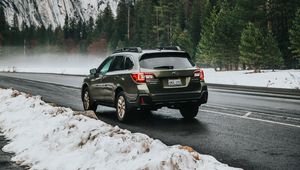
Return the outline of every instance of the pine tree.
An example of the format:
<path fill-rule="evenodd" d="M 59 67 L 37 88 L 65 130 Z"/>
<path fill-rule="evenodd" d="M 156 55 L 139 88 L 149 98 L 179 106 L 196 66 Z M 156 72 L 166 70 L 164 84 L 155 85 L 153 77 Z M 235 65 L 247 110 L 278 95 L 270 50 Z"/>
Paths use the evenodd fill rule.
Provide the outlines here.
<path fill-rule="evenodd" d="M 0 6 L 0 34 L 4 34 L 4 30 L 5 31 L 7 26 L 6 21 L 4 10 L 2 6 Z"/>
<path fill-rule="evenodd" d="M 184 5 L 185 4 L 181 1 L 179 1 L 177 7 L 177 24 L 179 24 L 181 30 L 187 29 L 186 28 L 186 19 L 185 12 L 182 8 Z"/>
<path fill-rule="evenodd" d="M 5 14 L 2 6 L 0 6 L 0 56 L 3 55 L 2 45 L 3 47 L 5 43 L 5 41 L 7 30 L 7 26 L 5 16 Z"/>
<path fill-rule="evenodd" d="M 47 38 L 48 40 L 46 29 L 44 25 L 41 25 L 37 30 L 37 37 L 39 45 L 45 45 L 47 42 Z"/>
<path fill-rule="evenodd" d="M 120 44 L 124 44 L 125 41 L 127 41 L 128 23 L 128 11 L 129 5 L 126 4 L 125 0 L 121 0 L 118 4 L 116 21 L 114 31 L 115 31 L 111 39 L 110 46 L 111 49 L 115 49 L 120 43 L 118 42 L 123 42 Z"/>
<path fill-rule="evenodd" d="M 154 22 L 153 30 L 155 34 L 156 45 L 158 46 L 162 44 L 161 42 L 162 32 L 164 32 L 164 27 L 160 26 L 162 25 L 161 22 L 162 18 L 161 20 L 163 14 L 162 13 L 162 7 L 160 6 L 156 6 L 153 8 L 154 10 L 155 15 Z"/>
<path fill-rule="evenodd" d="M 73 39 L 72 40 L 77 42 L 78 40 L 78 36 L 79 38 L 77 29 L 78 28 L 77 25 L 77 23 L 75 19 L 76 18 L 72 18 L 70 21 L 69 28 L 69 39 Z"/>
<path fill-rule="evenodd" d="M 240 36 L 242 28 L 241 24 L 236 12 L 236 9 L 231 7 L 227 1 L 224 1 L 212 10 L 210 18 L 206 21 L 203 27 L 201 35 L 201 39 L 196 49 L 196 56 L 197 60 L 213 66 L 217 67 L 222 70 L 224 67 L 228 70 L 237 69 L 239 62 L 239 51 L 238 47 L 240 40 Z"/>
<path fill-rule="evenodd" d="M 94 34 L 95 30 L 95 25 L 93 17 L 90 17 L 88 22 L 87 25 L 87 29 L 86 27 L 87 33 L 87 45 L 91 43 L 94 37 L 95 33 Z"/>
<path fill-rule="evenodd" d="M 266 67 L 271 69 L 274 71 L 275 68 L 281 68 L 283 65 L 283 60 L 282 55 L 278 47 L 278 44 L 271 32 L 269 31 L 265 37 L 266 37 L 264 40 L 264 59 L 265 65 Z"/>
<path fill-rule="evenodd" d="M 108 45 L 111 39 L 114 32 L 114 26 L 115 22 L 113 14 L 110 6 L 108 2 L 106 7 L 102 13 L 98 15 L 95 23 L 95 27 L 93 32 L 91 36 L 90 33 L 88 37 L 87 48 L 87 52 L 91 54 L 106 54 L 108 49 Z M 89 25 L 93 25 L 91 20 L 90 19 Z"/>
<path fill-rule="evenodd" d="M 212 0 L 203 0 L 203 5 L 200 6 L 202 7 L 201 10 L 202 8 L 201 13 L 201 24 L 203 27 L 205 23 L 210 16 L 210 14 L 213 8 L 211 1 Z"/>
<path fill-rule="evenodd" d="M 173 45 L 181 47 L 181 48 L 187 52 L 188 52 L 189 55 L 192 55 L 194 51 L 192 40 L 190 36 L 190 35 L 187 30 L 182 31 L 181 28 L 182 27 L 178 24 L 175 30 L 174 35 L 172 38 L 172 43 Z"/>
<path fill-rule="evenodd" d="M 82 53 L 86 53 L 87 51 L 88 42 L 87 41 L 87 35 L 88 37 L 87 32 L 87 27 L 86 22 L 82 22 L 82 26 L 80 28 L 80 39 L 79 43 L 80 47 L 80 52 Z"/>
<path fill-rule="evenodd" d="M 103 23 L 102 20 L 102 15 L 103 14 L 99 13 L 96 19 L 94 32 L 93 35 L 94 33 L 94 38 L 99 37 L 102 32 Z"/>
<path fill-rule="evenodd" d="M 291 47 L 290 48 L 293 54 L 297 59 L 298 57 L 299 63 L 300 61 L 300 8 L 299 8 L 296 13 L 296 15 L 291 28 L 289 31 L 290 37 L 289 37 L 291 45 Z"/>
<path fill-rule="evenodd" d="M 64 34 L 64 30 L 61 29 L 61 27 L 57 27 L 54 32 L 54 43 L 56 46 L 57 51 L 61 51 L 65 48 L 64 41 L 64 37 L 65 39 Z"/>
<path fill-rule="evenodd" d="M 261 32 L 254 24 L 249 22 L 246 27 L 243 31 L 241 36 L 240 47 L 239 45 L 240 53 L 240 60 L 248 66 L 254 69 L 255 72 L 260 72 L 261 69 L 264 63 L 264 59 L 263 57 L 264 53 L 264 49 L 263 36 Z"/>
<path fill-rule="evenodd" d="M 86 22 L 84 22 L 82 23 L 81 32 L 81 38 L 82 40 L 86 40 L 88 35 L 88 31 L 87 33 L 88 30 Z"/>
<path fill-rule="evenodd" d="M 19 22 L 18 17 L 16 13 L 14 13 L 13 18 L 13 28 L 18 29 L 19 29 Z"/>
<path fill-rule="evenodd" d="M 239 61 L 239 51 L 238 46 L 240 42 L 240 37 L 242 29 L 242 26 L 239 18 L 237 14 L 236 8 L 231 7 L 231 5 L 226 1 L 224 1 L 221 5 L 221 7 L 216 20 L 215 23 L 214 32 L 216 54 L 220 54 L 219 58 L 224 61 L 222 61 L 227 70 L 230 70 L 237 69 Z"/>
<path fill-rule="evenodd" d="M 152 0 L 145 0 L 143 1 L 136 1 L 135 10 L 134 26 L 133 27 L 134 33 L 132 39 L 132 45 L 135 46 L 140 46 L 144 48 L 148 48 L 157 45 L 157 40 L 155 35 L 157 35 L 154 29 L 155 23 L 154 18 L 155 20 L 154 14 L 155 16 L 154 5 Z"/>
<path fill-rule="evenodd" d="M 221 61 L 217 60 L 218 56 L 214 51 L 215 51 L 214 47 L 215 41 L 214 35 L 215 21 L 217 17 L 217 10 L 214 8 L 211 13 L 209 19 L 208 18 L 204 25 L 201 32 L 201 39 L 196 49 L 196 58 L 197 62 L 199 62 L 207 64 L 211 66 L 216 66 L 221 67 Z"/>
<path fill-rule="evenodd" d="M 21 33 L 19 27 L 19 22 L 18 17 L 16 13 L 14 13 L 13 20 L 13 24 L 10 31 L 10 43 L 12 46 L 16 46 L 23 45 L 23 39 L 21 35 Z"/>
<path fill-rule="evenodd" d="M 297 68 L 298 63 L 298 68 L 300 67 L 299 62 L 297 63 L 297 59 L 296 60 L 295 55 L 290 48 L 291 47 L 289 30 L 291 30 L 293 25 L 293 20 L 294 20 L 297 9 L 300 9 L 300 1 L 298 0 L 270 0 L 266 2 L 267 6 L 267 17 L 268 29 L 272 31 L 272 32 L 275 37 L 281 52 L 283 54 L 285 66 L 289 68 Z"/>
<path fill-rule="evenodd" d="M 94 23 L 95 25 L 93 17 L 90 17 L 88 21 L 87 27 L 87 31 L 90 33 L 94 31 Z"/>
<path fill-rule="evenodd" d="M 66 39 L 70 38 L 70 31 L 69 18 L 67 14 L 66 13 L 65 17 L 63 29 L 64 33 L 64 39 Z"/>
<path fill-rule="evenodd" d="M 75 42 L 78 43 L 83 39 L 83 22 L 80 18 L 78 22 L 79 23 L 75 23 L 75 27 L 74 32 L 75 36 L 74 39 L 75 37 Z"/>
<path fill-rule="evenodd" d="M 269 0 L 268 2 L 265 0 L 239 0 L 237 1 L 232 1 L 233 4 L 231 5 L 236 5 L 238 10 L 237 12 L 239 17 L 244 21 L 247 23 L 247 22 L 251 22 L 257 25 L 262 28 L 266 28 L 267 24 L 267 20 L 266 15 L 267 17 L 266 10 L 266 4 L 271 1 L 273 1 L 274 0 Z"/>
<path fill-rule="evenodd" d="M 46 37 L 47 41 L 46 39 L 46 44 L 51 45 L 54 43 L 54 34 L 52 25 L 50 24 L 46 30 Z"/>
<path fill-rule="evenodd" d="M 124 41 L 127 35 L 128 21 L 128 7 L 125 1 L 126 0 L 121 0 L 118 5 L 117 13 L 116 24 L 115 29 L 119 38 L 123 41 Z"/>
<path fill-rule="evenodd" d="M 107 5 L 103 12 L 102 19 L 102 33 L 106 38 L 109 41 L 111 37 L 113 32 L 112 29 L 113 27 L 114 29 L 114 19 L 112 11 L 110 6 L 108 2 Z"/>
<path fill-rule="evenodd" d="M 193 0 L 192 4 L 191 15 L 189 29 L 192 39 L 193 44 L 194 48 L 198 43 L 200 39 L 201 24 L 202 20 L 201 22 L 201 4 L 200 0 Z"/>

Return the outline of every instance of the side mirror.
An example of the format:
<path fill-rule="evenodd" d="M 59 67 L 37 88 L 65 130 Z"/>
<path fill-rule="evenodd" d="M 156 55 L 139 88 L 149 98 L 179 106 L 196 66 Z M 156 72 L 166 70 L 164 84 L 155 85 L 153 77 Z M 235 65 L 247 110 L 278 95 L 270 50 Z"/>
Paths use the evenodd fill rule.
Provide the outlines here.
<path fill-rule="evenodd" d="M 95 75 L 97 73 L 97 69 L 95 68 L 94 68 L 90 70 L 90 74 L 93 75 Z"/>

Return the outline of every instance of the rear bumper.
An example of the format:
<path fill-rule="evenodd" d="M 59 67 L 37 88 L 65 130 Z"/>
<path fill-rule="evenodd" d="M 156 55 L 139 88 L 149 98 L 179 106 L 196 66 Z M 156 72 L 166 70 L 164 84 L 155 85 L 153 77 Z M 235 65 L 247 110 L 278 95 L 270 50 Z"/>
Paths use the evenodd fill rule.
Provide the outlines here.
<path fill-rule="evenodd" d="M 128 103 L 130 108 L 149 109 L 154 110 L 163 107 L 170 107 L 177 108 L 187 103 L 193 103 L 199 105 L 206 103 L 208 98 L 208 92 L 206 88 L 205 90 L 199 91 L 188 92 L 172 93 L 150 94 L 152 95 L 146 94 L 139 94 L 136 101 L 133 101 Z"/>

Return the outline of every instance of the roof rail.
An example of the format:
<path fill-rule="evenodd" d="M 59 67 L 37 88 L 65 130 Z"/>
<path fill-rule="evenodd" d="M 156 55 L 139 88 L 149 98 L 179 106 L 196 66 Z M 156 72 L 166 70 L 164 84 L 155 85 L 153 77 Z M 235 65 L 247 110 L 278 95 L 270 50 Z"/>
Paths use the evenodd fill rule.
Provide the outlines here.
<path fill-rule="evenodd" d="M 164 46 L 160 47 L 157 47 L 157 49 L 162 50 L 171 50 L 182 51 L 180 47 L 178 46 Z"/>
<path fill-rule="evenodd" d="M 140 47 L 127 47 L 125 48 L 117 49 L 117 50 L 113 52 L 113 54 L 123 52 L 132 52 L 141 53 L 142 52 L 142 48 Z"/>

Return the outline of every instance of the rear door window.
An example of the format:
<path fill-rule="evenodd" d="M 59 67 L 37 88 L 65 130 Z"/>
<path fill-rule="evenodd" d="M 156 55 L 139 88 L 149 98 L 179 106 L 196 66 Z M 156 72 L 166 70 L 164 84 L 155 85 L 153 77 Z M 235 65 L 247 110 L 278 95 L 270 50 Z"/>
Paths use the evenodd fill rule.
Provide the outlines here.
<path fill-rule="evenodd" d="M 110 67 L 110 71 L 115 71 L 124 70 L 124 57 L 122 56 L 116 56 L 113 61 Z"/>
<path fill-rule="evenodd" d="M 194 64 L 187 53 L 155 53 L 151 54 L 145 54 L 141 57 L 140 62 L 140 66 L 141 68 L 154 69 L 181 69 L 190 68 L 194 66 Z"/>
<path fill-rule="evenodd" d="M 126 57 L 125 64 L 125 70 L 131 70 L 132 69 L 134 65 L 132 61 L 129 57 Z"/>

